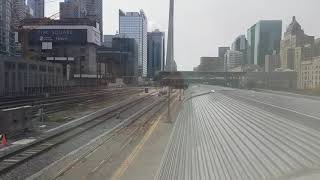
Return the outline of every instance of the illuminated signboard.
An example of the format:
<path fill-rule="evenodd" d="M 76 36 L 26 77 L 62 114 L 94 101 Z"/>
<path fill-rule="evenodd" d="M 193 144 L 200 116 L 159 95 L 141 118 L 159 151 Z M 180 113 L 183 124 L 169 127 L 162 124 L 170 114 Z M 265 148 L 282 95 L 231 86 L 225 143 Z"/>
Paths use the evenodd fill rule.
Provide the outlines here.
<path fill-rule="evenodd" d="M 36 29 L 29 32 L 29 43 L 32 44 L 40 44 L 43 42 L 51 42 L 55 44 L 83 44 L 87 43 L 87 30 L 85 29 Z"/>

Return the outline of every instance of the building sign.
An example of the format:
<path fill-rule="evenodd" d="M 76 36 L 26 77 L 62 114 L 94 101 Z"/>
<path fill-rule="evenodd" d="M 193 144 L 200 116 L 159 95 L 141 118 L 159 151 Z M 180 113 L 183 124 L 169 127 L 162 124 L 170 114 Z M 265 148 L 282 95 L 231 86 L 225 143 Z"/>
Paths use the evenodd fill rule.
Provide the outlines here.
<path fill-rule="evenodd" d="M 52 48 L 52 42 L 42 42 L 42 50 L 51 50 Z"/>
<path fill-rule="evenodd" d="M 87 43 L 87 30 L 85 29 L 34 29 L 36 30 L 31 30 L 29 33 L 29 40 L 30 44 L 40 44 L 43 42 L 51 42 L 55 44 L 83 44 Z"/>
<path fill-rule="evenodd" d="M 91 43 L 95 44 L 99 46 L 101 46 L 101 38 L 100 31 L 97 29 L 93 27 L 89 27 L 91 28 L 88 28 L 88 42 Z"/>

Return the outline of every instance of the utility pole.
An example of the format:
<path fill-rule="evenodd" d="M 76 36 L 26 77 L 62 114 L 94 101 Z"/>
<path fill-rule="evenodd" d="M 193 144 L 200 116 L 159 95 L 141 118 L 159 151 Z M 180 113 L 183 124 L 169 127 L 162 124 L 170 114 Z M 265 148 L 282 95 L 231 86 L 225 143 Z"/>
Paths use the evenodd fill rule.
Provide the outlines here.
<path fill-rule="evenodd" d="M 107 65 L 108 64 L 104 63 L 104 69 L 105 73 L 104 71 L 105 81 L 105 87 L 107 84 Z"/>
<path fill-rule="evenodd" d="M 172 122 L 171 119 L 170 103 L 171 99 L 171 88 L 172 87 L 168 86 L 168 116 L 167 114 L 168 118 L 168 122 Z"/>
<path fill-rule="evenodd" d="M 82 86 L 82 71 L 83 69 L 82 62 L 84 59 L 84 57 L 82 56 L 80 56 L 80 63 L 79 64 L 80 68 L 79 66 L 80 78 L 80 89 Z"/>
<path fill-rule="evenodd" d="M 98 87 L 98 83 L 99 69 L 99 64 L 100 63 L 96 62 L 96 69 L 97 67 L 96 72 L 96 87 Z"/>
<path fill-rule="evenodd" d="M 228 85 L 228 62 L 226 56 L 224 58 L 224 64 L 225 68 L 224 66 L 225 72 L 225 84 L 226 88 Z"/>

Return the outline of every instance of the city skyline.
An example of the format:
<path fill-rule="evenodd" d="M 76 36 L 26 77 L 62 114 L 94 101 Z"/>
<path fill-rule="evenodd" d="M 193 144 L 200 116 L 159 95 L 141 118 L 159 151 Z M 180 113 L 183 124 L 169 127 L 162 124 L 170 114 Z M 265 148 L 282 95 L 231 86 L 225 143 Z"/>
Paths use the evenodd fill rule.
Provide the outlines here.
<path fill-rule="evenodd" d="M 296 16 L 307 34 L 314 35 L 316 38 L 320 36 L 320 24 L 313 23 L 313 17 L 317 17 L 317 4 L 320 5 L 320 1 L 312 0 L 308 2 L 302 2 L 298 1 L 292 4 L 292 1 L 286 0 L 279 2 L 275 0 L 260 0 L 259 2 L 251 0 L 245 0 L 240 2 L 236 1 L 225 1 L 227 2 L 218 1 L 200 0 L 196 5 L 193 0 L 187 0 L 183 1 L 176 1 L 176 47 L 175 59 L 177 59 L 178 69 L 190 70 L 198 64 L 198 60 L 200 56 L 217 56 L 216 48 L 220 46 L 230 46 L 236 37 L 240 34 L 246 34 L 246 30 L 253 24 L 260 20 L 269 20 L 278 19 L 283 20 L 283 29 L 291 23 L 292 16 Z M 111 34 L 119 30 L 117 21 L 119 20 L 117 16 L 119 8 L 125 11 L 137 11 L 143 8 L 148 16 L 149 24 L 149 32 L 157 28 L 163 31 L 167 32 L 168 21 L 169 1 L 159 1 L 141 0 L 131 1 L 125 0 L 119 1 L 112 0 L 108 1 L 104 1 L 104 30 L 105 34 Z M 195 45 L 200 43 L 204 45 L 201 49 L 196 49 Z M 201 17 L 204 20 L 196 21 L 192 19 Z M 50 8 L 51 12 L 56 12 L 55 8 Z M 223 12 L 229 8 L 231 10 L 227 13 Z M 198 32 L 199 27 L 201 27 L 202 34 Z M 55 7 L 51 5 L 58 3 L 50 3 L 50 7 Z M 212 7 L 219 7 L 212 11 Z M 190 18 L 190 22 L 183 21 Z M 185 51 L 186 48 L 194 51 Z M 185 41 L 186 38 L 190 38 L 188 42 Z M 51 13 L 48 10 L 47 15 Z M 185 31 L 188 27 L 189 31 Z M 250 12 L 247 8 L 250 7 Z"/>

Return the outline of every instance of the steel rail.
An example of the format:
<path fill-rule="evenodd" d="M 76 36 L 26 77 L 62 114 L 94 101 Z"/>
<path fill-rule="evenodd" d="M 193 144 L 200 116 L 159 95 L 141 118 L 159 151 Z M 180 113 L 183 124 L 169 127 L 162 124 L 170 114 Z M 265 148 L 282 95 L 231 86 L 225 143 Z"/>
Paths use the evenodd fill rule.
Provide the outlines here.
<path fill-rule="evenodd" d="M 95 95 L 91 97 L 84 99 L 78 99 L 76 98 L 69 101 L 63 101 L 51 103 L 46 104 L 37 106 L 36 107 L 35 109 L 38 109 L 42 107 L 40 106 L 44 106 L 46 115 L 47 114 L 50 114 L 58 112 L 65 109 L 67 107 L 71 107 L 78 103 L 85 102 L 87 103 L 85 104 L 90 104 L 102 101 L 107 98 L 113 97 L 111 98 L 120 97 L 124 95 L 130 95 L 135 94 L 139 91 L 125 91 L 121 92 L 116 92 L 103 96 L 102 99 L 100 95 Z M 97 100 L 98 101 L 93 101 L 93 100 Z M 92 102 L 87 102 L 90 101 Z"/>
<path fill-rule="evenodd" d="M 52 103 L 62 101 L 66 101 L 72 99 L 70 100 L 77 98 L 84 98 L 88 97 L 89 98 L 93 96 L 96 96 L 108 94 L 112 94 L 114 92 L 112 91 L 97 91 L 99 92 L 94 91 L 96 92 L 82 93 L 71 95 L 56 96 L 44 98 L 40 98 L 30 99 L 15 101 L 1 102 L 0 105 L 0 109 L 14 108 L 15 107 L 30 105 L 36 105 Z M 128 91 L 123 89 L 119 92 L 126 91 Z"/>
<path fill-rule="evenodd" d="M 0 158 L 0 175 L 7 173 L 8 171 L 41 154 L 51 149 L 56 146 L 65 142 L 76 136 L 85 132 L 114 117 L 119 113 L 129 109 L 133 104 L 137 104 L 143 101 L 152 95 L 149 95 L 144 97 L 137 99 L 126 104 L 116 108 L 105 114 L 94 119 L 80 124 L 74 127 L 67 128 L 64 130 L 58 133 L 50 135 L 47 137 L 40 139 L 35 142 L 25 146 L 15 151 L 1 157 Z"/>
<path fill-rule="evenodd" d="M 90 172 L 87 176 L 89 176 L 97 171 L 107 162 L 111 159 L 115 153 L 118 153 L 122 151 L 131 143 L 133 139 L 142 127 L 144 127 L 150 120 L 152 118 L 159 112 L 165 108 L 166 108 L 166 103 L 167 99 L 164 99 L 153 103 L 149 106 L 146 107 L 127 119 L 128 122 L 123 121 L 123 125 L 119 124 L 118 127 L 116 127 L 109 131 L 110 135 L 111 134 L 108 138 L 104 140 L 104 143 L 111 143 L 112 139 L 117 133 L 122 131 L 122 130 L 126 130 L 126 137 L 120 142 L 120 149 L 116 149 L 111 152 L 107 152 L 108 156 L 100 162 L 99 166 L 98 166 Z M 74 162 L 70 164 L 61 171 L 53 177 L 51 178 L 53 179 L 57 179 L 72 168 L 73 166 L 87 157 L 93 152 L 101 146 L 102 145 L 100 145 L 93 149 L 89 152 L 83 155 L 75 161 Z M 178 99 L 178 95 L 176 94 L 171 97 L 171 99 Z M 142 118 L 144 119 L 139 121 L 138 120 Z M 125 129 L 128 129 L 129 127 L 129 131 Z M 133 128 L 131 130 L 130 127 L 131 127 Z M 138 123 L 139 125 L 135 124 Z"/>

